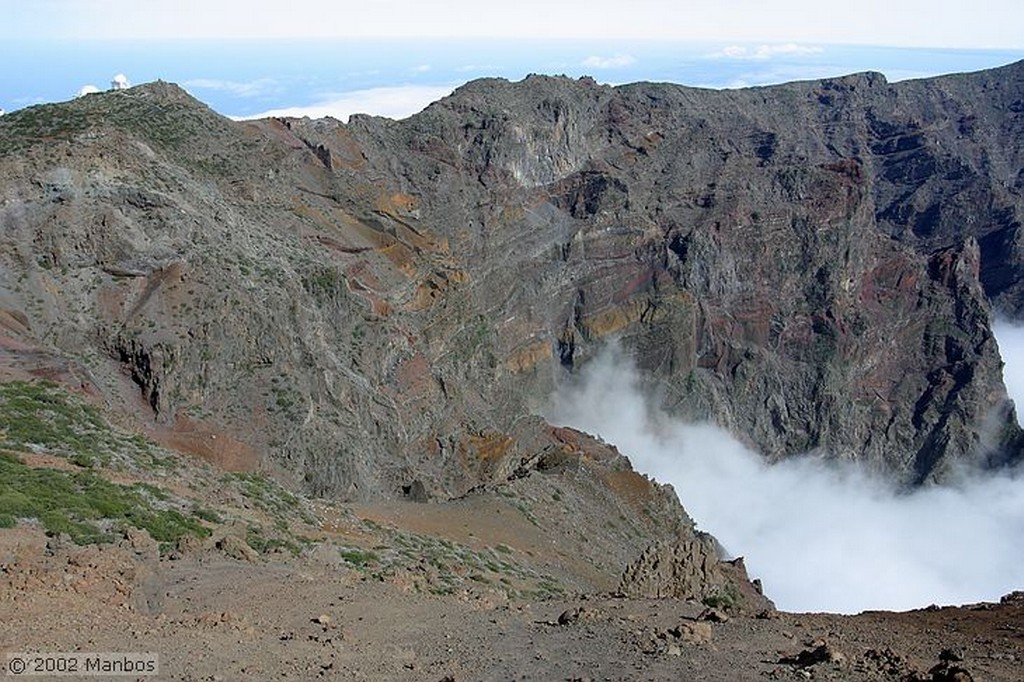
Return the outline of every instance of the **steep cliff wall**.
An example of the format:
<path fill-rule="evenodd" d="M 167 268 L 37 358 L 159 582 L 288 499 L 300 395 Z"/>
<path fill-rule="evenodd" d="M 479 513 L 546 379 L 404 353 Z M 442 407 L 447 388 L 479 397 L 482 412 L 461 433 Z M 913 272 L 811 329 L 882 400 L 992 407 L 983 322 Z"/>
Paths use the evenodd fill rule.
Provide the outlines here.
<path fill-rule="evenodd" d="M 585 80 L 531 77 L 520 83 L 479 80 L 400 125 L 363 117 L 346 127 L 372 167 L 389 168 L 397 189 L 424 200 L 418 223 L 445 235 L 470 274 L 470 295 L 496 327 L 494 347 L 514 379 L 497 372 L 492 380 L 517 395 L 543 393 L 552 377 L 549 358 L 573 370 L 608 336 L 623 336 L 669 406 L 689 418 L 713 418 L 775 457 L 821 448 L 839 457 L 867 460 L 912 482 L 940 474 L 949 457 L 980 457 L 1017 437 L 1001 385 L 999 357 L 988 328 L 991 303 L 1014 315 L 1019 308 L 1021 186 L 1022 64 L 991 72 L 896 84 L 874 74 L 724 93 L 645 83 L 610 89 Z"/>
<path fill-rule="evenodd" d="M 213 453 L 215 439 L 314 492 L 353 498 L 398 495 L 414 481 L 436 496 L 456 495 L 506 476 L 538 455 L 521 425 L 561 372 L 577 370 L 607 338 L 621 338 L 672 411 L 717 421 L 775 458 L 817 449 L 865 461 L 910 483 L 933 478 L 957 458 L 1017 458 L 1019 436 L 1002 386 L 998 353 L 989 329 L 990 305 L 1022 313 L 1020 247 L 1024 66 L 892 86 L 874 74 L 723 93 L 651 83 L 609 88 L 590 81 L 532 76 L 519 83 L 477 80 L 410 119 L 228 121 L 163 83 L 10 113 L 0 121 L 0 369 L 56 376 L 147 422 L 155 434 Z"/>

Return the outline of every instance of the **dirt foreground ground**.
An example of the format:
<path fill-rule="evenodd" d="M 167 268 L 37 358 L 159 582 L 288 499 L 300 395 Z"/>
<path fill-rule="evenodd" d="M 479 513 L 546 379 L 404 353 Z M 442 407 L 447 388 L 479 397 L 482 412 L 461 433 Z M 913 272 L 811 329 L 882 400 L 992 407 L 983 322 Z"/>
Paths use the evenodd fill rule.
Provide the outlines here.
<path fill-rule="evenodd" d="M 374 680 L 736 680 L 791 679 L 854 680 L 1024 680 L 1024 593 L 1009 595 L 1000 603 L 896 613 L 871 612 L 855 616 L 773 613 L 743 616 L 707 612 L 703 604 L 674 600 L 631 600 L 608 595 L 552 595 L 545 599 L 508 598 L 506 592 L 480 582 L 445 595 L 416 591 L 409 579 L 375 577 L 337 560 L 334 553 L 311 548 L 301 555 L 231 558 L 222 552 L 198 550 L 185 556 L 158 557 L 144 538 L 130 538 L 118 545 L 80 547 L 51 542 L 38 528 L 22 526 L 0 533 L 0 645 L 6 667 L 12 652 L 128 652 L 158 654 L 159 674 L 110 679 L 204 680 L 319 679 Z"/>

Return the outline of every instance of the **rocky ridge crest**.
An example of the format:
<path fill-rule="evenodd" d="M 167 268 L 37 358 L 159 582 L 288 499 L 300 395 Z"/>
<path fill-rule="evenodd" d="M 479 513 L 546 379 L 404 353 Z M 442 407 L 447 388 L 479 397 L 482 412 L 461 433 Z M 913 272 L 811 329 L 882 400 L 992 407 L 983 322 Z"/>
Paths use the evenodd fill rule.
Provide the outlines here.
<path fill-rule="evenodd" d="M 576 372 L 607 338 L 620 338 L 669 410 L 688 418 L 714 420 L 774 458 L 818 450 L 867 463 L 909 483 L 940 477 L 953 460 L 1018 459 L 1020 435 L 1001 381 L 1001 362 L 989 328 L 992 306 L 1019 314 L 1024 65 L 986 72 L 893 84 L 874 74 L 723 92 L 647 83 L 612 88 L 587 80 L 532 76 L 521 82 L 475 81 L 409 119 L 229 121 L 165 82 L 12 112 L 0 122 L 3 264 L 0 290 L 6 371 L 35 371 L 63 379 L 150 428 L 159 437 L 219 457 L 207 439 L 219 436 L 234 460 L 270 470 L 313 493 L 361 499 L 400 495 L 415 480 L 443 500 L 494 482 L 535 455 L 519 427 L 564 372 Z"/>

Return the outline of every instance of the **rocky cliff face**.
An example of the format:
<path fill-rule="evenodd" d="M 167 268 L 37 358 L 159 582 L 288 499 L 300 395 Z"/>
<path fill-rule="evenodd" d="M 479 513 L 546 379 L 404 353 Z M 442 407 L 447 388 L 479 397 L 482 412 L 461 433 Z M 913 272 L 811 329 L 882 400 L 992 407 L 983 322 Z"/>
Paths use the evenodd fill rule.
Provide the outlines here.
<path fill-rule="evenodd" d="M 561 78 L 474 81 L 410 119 L 228 121 L 171 85 L 159 83 L 11 113 L 0 122 L 0 367 L 6 375 L 47 375 L 79 387 L 174 444 L 234 466 L 269 468 L 307 490 L 351 499 L 400 495 L 452 497 L 527 471 L 545 449 L 542 423 L 528 417 L 563 372 L 578 371 L 607 339 L 621 338 L 669 409 L 685 417 L 713 419 L 775 458 L 816 450 L 868 462 L 907 482 L 928 481 L 957 459 L 1002 461 L 1019 457 L 1020 436 L 1002 385 L 998 353 L 989 328 L 991 305 L 1024 314 L 1020 241 L 1024 64 L 995 71 L 892 85 L 875 74 L 723 93 L 650 83 L 613 88 Z"/>
<path fill-rule="evenodd" d="M 506 366 L 493 379 L 516 395 L 544 393 L 556 363 L 573 371 L 609 336 L 622 336 L 670 408 L 687 417 L 715 419 L 774 457 L 820 449 L 841 457 L 866 460 L 911 482 L 939 476 L 951 457 L 981 457 L 1016 438 L 999 377 L 1000 362 L 988 328 L 991 301 L 1013 315 L 1019 312 L 1020 149 L 1021 64 L 992 72 L 892 85 L 877 74 L 721 93 L 648 83 L 609 89 L 588 81 L 531 77 L 520 83 L 477 81 L 401 125 L 360 118 L 345 129 L 364 151 L 367 166 L 391 168 L 399 190 L 423 199 L 420 223 L 444 234 L 471 274 L 468 294 L 496 326 L 495 350 Z"/>

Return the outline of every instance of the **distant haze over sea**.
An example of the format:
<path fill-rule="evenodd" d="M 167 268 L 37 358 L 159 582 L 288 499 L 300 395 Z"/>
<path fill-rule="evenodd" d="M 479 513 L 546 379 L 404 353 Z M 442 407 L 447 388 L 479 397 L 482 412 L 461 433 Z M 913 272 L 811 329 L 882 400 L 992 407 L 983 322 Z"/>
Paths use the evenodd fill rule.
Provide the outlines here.
<path fill-rule="evenodd" d="M 790 43 L 748 44 L 573 40 L 569 41 L 451 40 L 352 39 L 299 41 L 187 41 L 113 42 L 91 41 L 54 42 L 6 41 L 0 45 L 0 108 L 9 111 L 39 103 L 68 100 L 89 84 L 105 90 L 114 74 L 125 73 L 133 84 L 160 79 L 177 83 L 222 114 L 237 117 L 253 117 L 269 112 L 318 116 L 330 114 L 343 119 L 352 113 L 369 113 L 399 118 L 408 116 L 467 81 L 482 77 L 501 77 L 516 81 L 531 73 L 592 77 L 601 83 L 618 84 L 639 81 L 660 81 L 712 88 L 743 87 L 836 76 L 861 71 L 880 71 L 891 81 L 996 67 L 1024 58 L 1024 51 L 861 47 Z"/>

